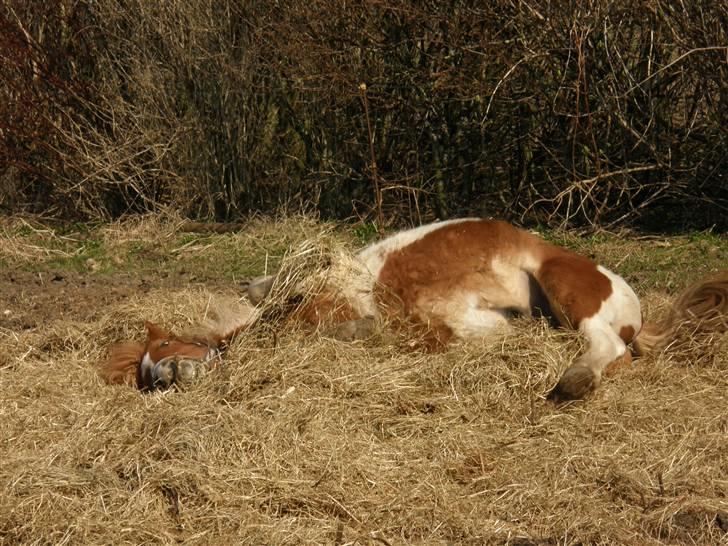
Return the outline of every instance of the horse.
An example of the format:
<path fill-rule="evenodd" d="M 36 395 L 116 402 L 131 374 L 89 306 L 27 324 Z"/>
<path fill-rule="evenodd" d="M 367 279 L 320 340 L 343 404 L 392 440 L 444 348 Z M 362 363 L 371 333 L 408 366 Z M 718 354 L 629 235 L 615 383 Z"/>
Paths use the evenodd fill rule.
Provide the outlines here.
<path fill-rule="evenodd" d="M 437 350 L 455 339 L 481 339 L 508 328 L 510 319 L 516 316 L 546 316 L 562 327 L 578 330 L 586 339 L 586 349 L 565 371 L 547 398 L 556 401 L 582 399 L 599 386 L 607 369 L 631 362 L 630 344 L 637 356 L 668 349 L 675 340 L 681 323 L 692 320 L 696 328 L 721 332 L 728 330 L 728 271 L 689 287 L 676 301 L 668 318 L 661 322 L 643 322 L 640 302 L 634 291 L 623 278 L 588 258 L 550 243 L 531 233 L 503 221 L 488 219 L 467 218 L 438 222 L 398 232 L 361 250 L 352 262 L 333 264 L 323 274 L 323 288 L 303 301 L 294 313 L 295 318 L 317 327 L 328 321 L 337 325 L 337 337 L 351 339 L 367 337 L 380 319 L 415 330 L 425 350 Z M 253 279 L 247 286 L 248 297 L 253 304 L 263 304 L 277 280 L 274 275 Z"/>
<path fill-rule="evenodd" d="M 107 384 L 120 384 L 133 385 L 145 392 L 176 386 L 182 388 L 195 382 L 219 365 L 222 356 L 234 337 L 255 321 L 255 311 L 251 306 L 237 303 L 221 305 L 211 312 L 208 319 L 180 336 L 150 321 L 145 322 L 147 337 L 145 343 L 128 341 L 111 346 L 107 359 L 98 366 L 98 373 Z"/>

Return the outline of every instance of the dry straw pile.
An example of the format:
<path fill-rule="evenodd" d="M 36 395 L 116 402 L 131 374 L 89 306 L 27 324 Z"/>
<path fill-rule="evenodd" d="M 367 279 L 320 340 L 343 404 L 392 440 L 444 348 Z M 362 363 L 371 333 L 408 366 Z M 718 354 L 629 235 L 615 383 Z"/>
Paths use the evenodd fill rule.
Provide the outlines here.
<path fill-rule="evenodd" d="M 325 334 L 264 325 L 244 334 L 231 347 L 224 365 L 188 391 L 142 394 L 130 388 L 104 386 L 93 371 L 110 341 L 140 337 L 142 319 L 156 320 L 180 329 L 202 319 L 215 298 L 236 296 L 235 282 L 195 283 L 175 287 L 162 284 L 109 306 L 92 308 L 76 317 L 51 317 L 30 330 L 0 327 L 0 544 L 456 544 L 715 544 L 728 542 L 728 414 L 727 405 L 728 342 L 716 338 L 716 349 L 700 360 L 689 346 L 676 358 L 643 359 L 606 382 L 589 400 L 559 408 L 543 399 L 581 346 L 578 337 L 537 322 L 523 322 L 514 334 L 490 343 L 457 345 L 434 356 L 408 350 L 407 341 L 384 329 L 367 342 L 341 343 Z M 348 247 L 340 236 L 318 224 L 304 222 L 298 236 L 290 223 L 257 222 L 239 234 L 171 245 L 176 227 L 112 226 L 104 231 L 107 246 L 117 248 L 136 237 L 169 249 L 169 258 L 187 263 L 216 251 L 238 260 L 241 253 L 262 257 L 261 248 L 294 249 L 271 256 L 269 266 L 283 264 L 292 278 L 310 274 L 318 264 Z M 645 299 L 649 314 L 665 312 L 666 295 L 653 286 Z M 256 262 L 262 275 L 267 258 Z"/>

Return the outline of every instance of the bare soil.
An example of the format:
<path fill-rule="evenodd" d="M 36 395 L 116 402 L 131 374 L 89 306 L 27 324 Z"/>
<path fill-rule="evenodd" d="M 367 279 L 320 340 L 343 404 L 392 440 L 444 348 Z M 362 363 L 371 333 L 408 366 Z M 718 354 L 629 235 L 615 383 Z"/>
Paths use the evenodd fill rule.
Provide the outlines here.
<path fill-rule="evenodd" d="M 212 279 L 201 280 L 198 275 L 183 271 L 170 274 L 163 272 L 159 274 L 141 274 L 125 273 L 101 274 L 51 269 L 33 272 L 15 269 L 0 272 L 0 326 L 13 331 L 22 331 L 37 328 L 54 320 L 70 319 L 91 322 L 108 313 L 108 309 L 133 297 L 138 298 L 161 289 L 173 289 L 206 287 L 212 290 L 230 287 L 230 283 Z"/>

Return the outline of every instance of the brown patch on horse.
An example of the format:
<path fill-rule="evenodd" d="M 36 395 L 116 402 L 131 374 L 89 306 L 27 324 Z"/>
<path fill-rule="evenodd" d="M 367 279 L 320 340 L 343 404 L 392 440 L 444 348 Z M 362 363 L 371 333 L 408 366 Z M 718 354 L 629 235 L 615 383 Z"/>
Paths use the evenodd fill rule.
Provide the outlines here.
<path fill-rule="evenodd" d="M 171 331 L 167 330 L 156 324 L 149 321 L 145 321 L 145 327 L 147 331 L 147 343 L 154 340 L 159 339 L 168 339 L 174 337 Z"/>
<path fill-rule="evenodd" d="M 492 284 L 497 293 L 498 281 L 492 270 L 492 260 L 496 257 L 506 258 L 520 253 L 525 246 L 533 245 L 539 239 L 504 222 L 492 220 L 473 220 L 447 224 L 426 234 L 421 238 L 389 254 L 379 274 L 378 283 L 383 288 L 375 291 L 378 305 L 391 309 L 396 309 L 405 316 L 416 316 L 418 307 L 421 302 L 436 298 L 447 298 L 452 293 L 466 291 L 482 292 L 483 285 Z"/>
<path fill-rule="evenodd" d="M 300 320 L 315 327 L 324 324 L 340 324 L 349 321 L 357 320 L 361 318 L 354 310 L 350 304 L 342 297 L 336 297 L 329 294 L 321 294 L 314 297 L 309 301 L 302 304 L 292 315 L 293 320 Z"/>
<path fill-rule="evenodd" d="M 603 374 L 606 377 L 611 377 L 615 375 L 622 369 L 627 367 L 631 367 L 632 361 L 632 354 L 628 349 L 623 356 L 613 361 L 607 365 Z"/>
<path fill-rule="evenodd" d="M 546 259 L 535 273 L 536 278 L 549 301 L 550 306 L 552 311 L 562 325 L 577 328 L 584 319 L 594 316 L 599 310 L 602 304 L 612 293 L 612 285 L 610 279 L 598 270 L 596 264 L 588 259 L 556 247 L 552 247 L 553 256 Z"/>
<path fill-rule="evenodd" d="M 622 326 L 618 334 L 621 339 L 627 344 L 631 343 L 635 336 L 635 329 L 631 326 Z"/>
<path fill-rule="evenodd" d="M 118 384 L 135 385 L 140 387 L 141 381 L 139 370 L 139 365 L 145 353 L 145 345 L 141 343 L 127 342 L 115 345 L 111 347 L 108 358 L 99 366 L 98 373 L 107 384 Z"/>
<path fill-rule="evenodd" d="M 147 329 L 148 333 L 147 343 L 145 348 L 152 362 L 158 362 L 164 358 L 172 356 L 182 356 L 194 359 L 203 359 L 208 353 L 209 347 L 205 342 L 195 339 L 186 339 L 178 337 L 174 334 L 150 322 L 146 322 L 145 325 Z"/>

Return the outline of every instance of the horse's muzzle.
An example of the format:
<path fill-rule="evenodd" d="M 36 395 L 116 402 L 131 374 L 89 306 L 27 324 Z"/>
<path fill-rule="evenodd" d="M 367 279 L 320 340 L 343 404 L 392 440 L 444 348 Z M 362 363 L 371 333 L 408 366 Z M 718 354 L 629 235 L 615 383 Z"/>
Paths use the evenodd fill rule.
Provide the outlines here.
<path fill-rule="evenodd" d="M 152 367 L 152 374 L 153 384 L 155 389 L 167 389 L 173 386 L 184 388 L 198 382 L 203 377 L 211 370 L 212 364 L 209 360 L 193 359 L 176 355 L 173 355 L 160 360 Z"/>

